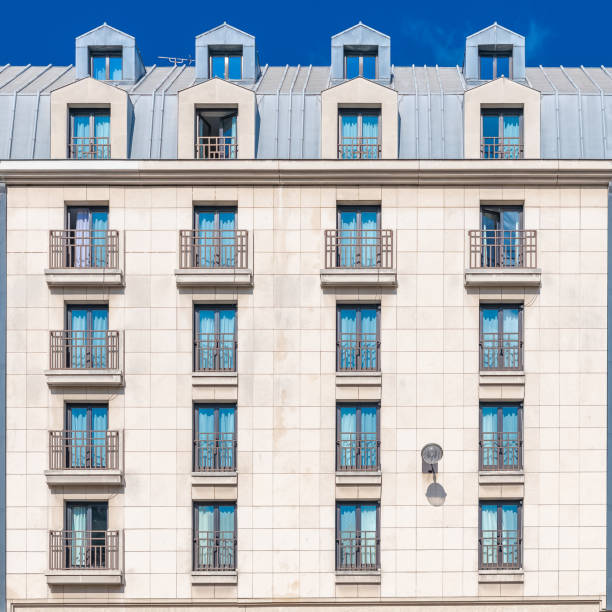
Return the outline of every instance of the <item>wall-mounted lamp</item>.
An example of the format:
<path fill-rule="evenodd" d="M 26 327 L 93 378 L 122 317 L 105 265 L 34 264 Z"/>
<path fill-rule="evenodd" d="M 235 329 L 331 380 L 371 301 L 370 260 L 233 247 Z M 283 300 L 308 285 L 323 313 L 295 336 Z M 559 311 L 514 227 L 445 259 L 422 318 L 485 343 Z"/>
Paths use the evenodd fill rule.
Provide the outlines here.
<path fill-rule="evenodd" d="M 434 482 L 429 484 L 426 492 L 426 496 L 429 502 L 433 506 L 440 506 L 444 504 L 447 495 L 442 485 L 436 482 L 436 474 L 438 470 L 438 462 L 443 458 L 443 450 L 440 445 L 433 443 L 429 443 L 424 446 L 421 451 L 422 463 L 422 473 L 433 473 Z"/>

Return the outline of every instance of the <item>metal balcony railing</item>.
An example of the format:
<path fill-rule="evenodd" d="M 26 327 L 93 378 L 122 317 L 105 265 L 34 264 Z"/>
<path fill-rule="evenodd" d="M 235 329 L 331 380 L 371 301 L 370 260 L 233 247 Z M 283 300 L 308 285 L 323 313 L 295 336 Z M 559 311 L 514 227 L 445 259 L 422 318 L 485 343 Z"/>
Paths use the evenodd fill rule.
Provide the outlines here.
<path fill-rule="evenodd" d="M 103 268 L 114 269 L 119 268 L 119 235 L 117 230 L 68 230 L 51 230 L 49 234 L 49 265 L 50 269 L 74 268 L 99 269 Z"/>
<path fill-rule="evenodd" d="M 201 571 L 210 570 L 221 571 L 232 571 L 236 569 L 236 534 L 232 531 L 201 531 L 196 534 L 194 541 L 194 571 Z"/>
<path fill-rule="evenodd" d="M 119 431 L 78 431 L 62 430 L 49 432 L 49 466 L 51 470 L 73 470 L 88 469 L 102 470 L 119 468 Z"/>
<path fill-rule="evenodd" d="M 479 444 L 480 448 L 480 469 L 484 471 L 507 471 L 518 470 L 522 468 L 522 449 L 523 445 L 521 433 L 505 431 L 503 432 L 481 432 Z"/>
<path fill-rule="evenodd" d="M 120 368 L 119 341 L 119 332 L 114 330 L 56 330 L 50 332 L 50 370 L 68 369 L 113 370 Z"/>
<path fill-rule="evenodd" d="M 236 159 L 238 146 L 235 137 L 221 137 L 205 136 L 196 138 L 195 153 L 196 159 Z"/>
<path fill-rule="evenodd" d="M 110 137 L 71 137 L 69 144 L 69 158 L 74 159 L 110 159 Z"/>
<path fill-rule="evenodd" d="M 393 230 L 346 230 L 336 229 L 332 230 L 325 230 L 325 268 L 378 268 L 389 269 L 393 268 Z"/>
<path fill-rule="evenodd" d="M 497 370 L 523 370 L 523 342 L 521 333 L 481 333 L 480 338 L 480 371 Z"/>
<path fill-rule="evenodd" d="M 49 566 L 51 570 L 119 570 L 120 535 L 118 531 L 63 531 L 51 531 L 49 535 Z"/>
<path fill-rule="evenodd" d="M 336 550 L 337 554 L 336 565 L 336 570 L 359 570 L 366 571 L 377 570 L 379 567 L 379 547 L 380 541 L 376 531 L 341 531 L 338 536 L 336 543 Z"/>
<path fill-rule="evenodd" d="M 522 564 L 521 553 L 521 535 L 518 530 L 481 530 L 479 540 L 479 565 L 480 569 L 520 569 Z"/>
<path fill-rule="evenodd" d="M 340 471 L 354 471 L 358 470 L 375 471 L 380 470 L 380 441 L 376 432 L 371 432 L 349 433 L 339 432 L 336 444 L 337 451 L 336 460 L 336 468 Z"/>
<path fill-rule="evenodd" d="M 199 433 L 194 442 L 194 471 L 234 471 L 236 468 L 236 452 L 237 446 L 235 433 Z"/>
<path fill-rule="evenodd" d="M 194 372 L 205 371 L 230 372 L 236 371 L 236 363 L 237 341 L 234 333 L 202 333 L 196 335 L 194 351 Z"/>
<path fill-rule="evenodd" d="M 381 145 L 376 137 L 342 137 L 338 145 L 338 159 L 379 159 L 381 156 Z"/>
<path fill-rule="evenodd" d="M 244 269 L 248 267 L 248 230 L 181 230 L 179 236 L 179 250 L 180 260 L 179 264 L 181 269 L 210 268 Z"/>
<path fill-rule="evenodd" d="M 481 229 L 469 231 L 470 255 L 470 268 L 537 268 L 537 230 L 497 230 Z"/>
<path fill-rule="evenodd" d="M 376 333 L 340 333 L 337 342 L 337 371 L 379 371 L 380 353 L 380 341 Z"/>
<path fill-rule="evenodd" d="M 486 159 L 522 159 L 524 152 L 523 143 L 521 137 L 481 137 L 481 158 Z"/>

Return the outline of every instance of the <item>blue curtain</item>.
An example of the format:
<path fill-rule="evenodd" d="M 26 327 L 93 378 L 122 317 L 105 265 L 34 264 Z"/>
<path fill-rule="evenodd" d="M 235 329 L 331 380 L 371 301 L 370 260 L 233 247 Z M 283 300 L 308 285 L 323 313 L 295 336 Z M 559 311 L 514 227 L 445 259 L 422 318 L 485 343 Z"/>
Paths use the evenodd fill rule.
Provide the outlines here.
<path fill-rule="evenodd" d="M 348 468 L 356 466 L 356 451 L 355 440 L 357 432 L 356 412 L 356 407 L 352 406 L 341 406 L 340 409 L 339 462 L 339 466 Z"/>
<path fill-rule="evenodd" d="M 520 211 L 504 211 L 502 215 L 503 230 L 504 266 L 518 266 L 522 264 L 520 256 L 520 236 L 518 231 L 520 228 Z"/>
<path fill-rule="evenodd" d="M 482 308 L 482 332 L 483 336 L 482 343 L 482 365 L 483 369 L 494 369 L 498 368 L 499 343 L 498 308 Z"/>
<path fill-rule="evenodd" d="M 338 349 L 339 353 L 338 357 L 340 370 L 356 370 L 357 340 L 357 312 L 356 308 L 342 308 L 340 311 L 340 325 L 339 344 Z"/>
<path fill-rule="evenodd" d="M 70 358 L 70 368 L 87 368 L 87 310 L 83 309 L 71 309 L 71 316 Z"/>
<path fill-rule="evenodd" d="M 107 309 L 91 309 L 93 328 L 91 333 L 92 341 L 92 368 L 104 369 L 108 367 L 108 349 L 107 340 L 108 320 L 108 313 Z"/>
<path fill-rule="evenodd" d="M 507 368 L 519 368 L 519 309 L 513 308 L 503 308 L 503 336 L 504 366 Z"/>
<path fill-rule="evenodd" d="M 73 140 L 73 156 L 76 158 L 88 158 L 90 150 L 88 140 L 90 136 L 90 119 L 89 115 L 75 114 L 73 117 L 73 132 L 72 136 L 77 140 Z"/>
<path fill-rule="evenodd" d="M 89 240 L 90 220 L 89 211 L 85 210 L 78 210 L 76 214 L 74 241 L 74 266 L 78 268 L 90 266 L 90 257 Z"/>
<path fill-rule="evenodd" d="M 510 138 L 511 140 L 505 142 L 503 158 L 508 159 L 518 159 L 519 155 L 520 120 L 518 115 L 503 115 L 503 134 L 504 138 Z"/>
<path fill-rule="evenodd" d="M 495 406 L 482 406 L 482 461 L 483 467 L 496 467 L 498 463 L 497 434 L 497 418 L 498 408 Z"/>
<path fill-rule="evenodd" d="M 198 467 L 205 469 L 214 469 L 215 433 L 215 411 L 213 407 L 198 407 Z"/>
<path fill-rule="evenodd" d="M 70 413 L 71 417 L 70 422 L 71 437 L 70 458 L 70 467 L 75 468 L 83 468 L 87 467 L 87 452 L 86 448 L 87 438 L 87 408 L 71 408 Z"/>
<path fill-rule="evenodd" d="M 92 258 L 92 267 L 101 268 L 107 267 L 107 245 L 108 215 L 108 211 L 93 211 L 91 217 L 92 241 L 91 239 L 93 253 Z"/>
<path fill-rule="evenodd" d="M 377 245 L 378 215 L 377 211 L 361 211 L 361 218 L 362 241 L 361 256 L 361 265 L 364 267 L 376 267 L 378 260 Z"/>
<path fill-rule="evenodd" d="M 219 408 L 219 418 L 220 450 L 219 467 L 225 469 L 235 468 L 234 445 L 235 423 L 235 408 L 231 406 Z"/>
<path fill-rule="evenodd" d="M 236 312 L 232 309 L 224 309 L 219 312 L 220 350 L 220 365 L 222 370 L 230 371 L 234 371 L 236 367 L 234 351 L 235 331 L 235 320 Z"/>
<path fill-rule="evenodd" d="M 340 541 L 339 560 L 342 565 L 352 567 L 356 566 L 357 543 L 356 541 L 357 535 L 356 510 L 356 506 L 352 504 L 341 504 L 339 510 L 339 535 Z"/>
<path fill-rule="evenodd" d="M 361 405 L 361 442 L 362 446 L 361 451 L 361 468 L 371 468 L 377 466 L 377 410 L 376 406 L 365 406 Z"/>
<path fill-rule="evenodd" d="M 502 412 L 502 424 L 504 435 L 504 443 L 502 453 L 503 462 L 505 466 L 512 466 L 519 467 L 519 441 L 518 432 L 519 428 L 518 417 L 518 406 L 504 406 Z"/>
<path fill-rule="evenodd" d="M 503 542 L 502 551 L 504 564 L 518 564 L 518 506 L 515 504 L 504 504 L 502 507 L 502 530 Z"/>
<path fill-rule="evenodd" d="M 340 267 L 356 267 L 356 250 L 357 226 L 357 212 L 348 210 L 340 210 L 339 215 L 339 227 L 338 262 Z"/>
<path fill-rule="evenodd" d="M 234 551 L 233 542 L 235 526 L 235 511 L 234 506 L 225 505 L 219 507 L 219 529 L 220 533 L 219 552 L 219 566 L 229 568 L 235 567 Z"/>
<path fill-rule="evenodd" d="M 71 523 L 70 528 L 72 532 L 71 546 L 71 565 L 75 567 L 81 567 L 86 565 L 87 561 L 87 545 L 88 541 L 87 534 L 87 507 L 83 506 L 71 506 Z"/>
<path fill-rule="evenodd" d="M 482 564 L 497 564 L 497 504 L 483 504 L 481 508 L 482 551 Z"/>
<path fill-rule="evenodd" d="M 215 370 L 215 364 L 216 345 L 215 330 L 215 311 L 208 309 L 199 309 L 199 325 L 197 342 L 198 350 L 198 364 L 200 370 Z"/>
<path fill-rule="evenodd" d="M 481 267 L 497 267 L 498 261 L 496 243 L 496 231 L 498 228 L 499 215 L 484 210 L 481 215 L 481 225 L 483 232 L 483 243 L 481 253 Z"/>
<path fill-rule="evenodd" d="M 499 117 L 496 115 L 482 115 L 482 131 L 484 140 L 483 151 L 483 157 L 486 159 L 492 159 L 501 157 L 501 149 L 499 145 Z"/>
<path fill-rule="evenodd" d="M 362 370 L 377 370 L 377 308 L 361 308 L 361 351 L 360 355 L 361 363 Z"/>
<path fill-rule="evenodd" d="M 368 115 L 364 114 L 362 117 L 362 137 L 367 140 L 363 140 L 364 148 L 362 152 L 362 157 L 369 159 L 374 159 L 378 158 L 378 129 L 379 117 L 376 115 Z"/>
<path fill-rule="evenodd" d="M 236 239 L 235 230 L 235 211 L 221 211 L 219 214 L 219 222 L 220 244 L 221 249 L 220 256 L 220 263 L 221 267 L 227 267 L 231 268 L 235 267 L 235 243 Z"/>
<path fill-rule="evenodd" d="M 353 159 L 359 157 L 359 149 L 357 145 L 358 131 L 358 116 L 343 114 L 341 117 L 341 159 Z"/>
<path fill-rule="evenodd" d="M 106 159 L 110 157 L 110 115 L 106 115 L 96 114 L 94 117 L 94 135 L 97 139 L 94 157 L 97 159 Z"/>
<path fill-rule="evenodd" d="M 214 267 L 216 260 L 215 221 L 215 213 L 212 211 L 201 211 L 197 213 L 197 233 L 196 242 L 198 246 L 198 263 L 200 267 L 207 268 Z"/>
<path fill-rule="evenodd" d="M 198 543 L 198 551 L 197 558 L 199 567 L 214 567 L 215 544 L 216 540 L 214 514 L 214 506 L 210 505 L 200 505 L 198 508 L 198 531 L 197 535 Z"/>
<path fill-rule="evenodd" d="M 108 412 L 106 406 L 94 406 L 91 410 L 92 432 L 92 443 L 93 447 L 92 452 L 92 467 L 99 468 L 107 468 L 107 450 L 106 445 L 108 425 Z"/>
<path fill-rule="evenodd" d="M 360 536 L 361 544 L 361 565 L 376 565 L 376 541 L 377 527 L 376 514 L 377 512 L 376 505 L 361 505 L 361 532 Z"/>
<path fill-rule="evenodd" d="M 237 119 L 236 115 L 231 115 L 233 116 L 222 118 L 222 135 L 226 138 L 231 138 L 232 140 L 225 140 L 224 156 L 226 159 L 231 158 L 236 158 L 237 147 L 230 145 L 236 145 L 236 135 Z"/>

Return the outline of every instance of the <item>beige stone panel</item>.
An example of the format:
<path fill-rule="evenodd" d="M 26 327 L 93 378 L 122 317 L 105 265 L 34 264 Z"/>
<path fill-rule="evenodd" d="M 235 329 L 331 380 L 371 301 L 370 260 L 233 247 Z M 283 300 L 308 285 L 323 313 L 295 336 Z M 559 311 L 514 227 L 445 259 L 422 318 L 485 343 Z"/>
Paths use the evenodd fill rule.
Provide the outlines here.
<path fill-rule="evenodd" d="M 110 154 L 112 159 L 127 159 L 127 152 L 129 99 L 126 91 L 103 82 L 88 77 L 52 91 L 50 95 L 51 114 L 50 155 L 51 159 L 66 159 L 69 134 L 69 112 L 71 108 L 110 108 Z M 88 196 L 84 187 L 81 197 L 76 199 L 86 200 Z"/>

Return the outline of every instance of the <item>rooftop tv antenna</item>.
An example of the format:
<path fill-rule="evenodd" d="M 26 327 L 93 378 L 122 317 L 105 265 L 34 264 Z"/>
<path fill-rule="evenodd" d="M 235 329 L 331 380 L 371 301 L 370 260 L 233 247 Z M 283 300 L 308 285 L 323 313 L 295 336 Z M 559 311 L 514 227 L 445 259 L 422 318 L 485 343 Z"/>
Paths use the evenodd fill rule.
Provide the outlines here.
<path fill-rule="evenodd" d="M 165 59 L 167 60 L 176 67 L 178 65 L 183 65 L 185 64 L 189 66 L 194 62 L 194 59 L 190 57 L 186 58 L 176 57 L 158 56 L 158 59 Z"/>

